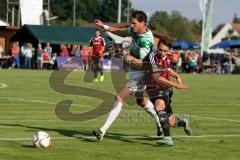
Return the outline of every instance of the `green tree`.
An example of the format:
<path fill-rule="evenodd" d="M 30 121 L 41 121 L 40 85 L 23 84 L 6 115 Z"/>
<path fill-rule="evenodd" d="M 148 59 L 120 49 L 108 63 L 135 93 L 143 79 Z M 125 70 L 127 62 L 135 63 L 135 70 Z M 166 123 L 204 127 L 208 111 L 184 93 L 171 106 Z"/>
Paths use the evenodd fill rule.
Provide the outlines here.
<path fill-rule="evenodd" d="M 0 5 L 0 19 L 5 21 L 6 19 L 6 0 L 0 0 L 1 4 Z"/>
<path fill-rule="evenodd" d="M 89 1 L 83 0 L 76 0 L 76 24 L 80 24 L 90 22 L 97 18 L 102 20 L 105 22 L 116 22 L 117 20 L 118 6 L 118 1 L 116 0 L 87 0 Z M 73 16 L 73 0 L 68 1 L 58 0 L 51 0 L 51 11 L 52 15 L 60 17 L 56 23 L 69 25 L 72 24 Z M 130 3 L 129 7 L 132 11 L 131 4 L 128 0 L 122 0 L 122 21 L 126 21 L 128 13 L 128 2 Z"/>
<path fill-rule="evenodd" d="M 150 27 L 155 29 L 160 32 L 164 34 L 172 36 L 180 40 L 194 41 L 194 35 L 197 34 L 201 34 L 201 22 L 195 21 L 197 20 L 190 21 L 186 18 L 181 15 L 180 12 L 176 11 L 172 11 L 171 14 L 166 13 L 168 12 L 162 11 L 157 11 L 151 16 L 150 21 Z"/>

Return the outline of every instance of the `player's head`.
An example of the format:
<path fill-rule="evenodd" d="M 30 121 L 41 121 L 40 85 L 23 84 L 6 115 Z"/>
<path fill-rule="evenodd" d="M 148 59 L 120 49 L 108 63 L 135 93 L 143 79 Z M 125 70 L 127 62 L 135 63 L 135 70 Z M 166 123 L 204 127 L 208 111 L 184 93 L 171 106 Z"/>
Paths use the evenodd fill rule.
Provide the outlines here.
<path fill-rule="evenodd" d="M 160 39 L 157 46 L 157 51 L 158 49 L 159 53 L 163 54 L 161 55 L 164 56 L 168 54 L 171 48 L 172 42 L 171 40 L 165 39 Z"/>
<path fill-rule="evenodd" d="M 147 19 L 147 15 L 142 11 L 136 11 L 132 13 L 131 18 L 131 27 L 133 31 L 137 33 L 142 32 L 140 31 L 146 28 Z"/>
<path fill-rule="evenodd" d="M 99 37 L 101 33 L 100 30 L 97 29 L 95 32 L 95 37 Z"/>

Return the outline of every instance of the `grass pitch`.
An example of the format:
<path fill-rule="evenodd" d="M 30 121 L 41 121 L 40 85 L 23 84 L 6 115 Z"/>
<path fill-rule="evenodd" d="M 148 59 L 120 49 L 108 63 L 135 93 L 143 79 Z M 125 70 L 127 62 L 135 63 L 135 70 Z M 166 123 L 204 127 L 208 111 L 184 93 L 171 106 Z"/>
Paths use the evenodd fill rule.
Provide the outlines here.
<path fill-rule="evenodd" d="M 72 113 L 77 114 L 92 110 L 102 102 L 98 95 L 90 97 L 67 94 L 63 94 L 55 91 L 49 86 L 49 78 L 52 71 L 10 70 L 0 70 L 0 160 L 40 160 L 44 159 L 51 160 L 95 160 L 135 159 L 140 160 L 173 160 L 239 160 L 240 152 L 240 76 L 236 75 L 189 75 L 183 74 L 183 80 L 191 86 L 188 90 L 174 90 L 173 105 L 174 112 L 180 115 L 188 114 L 192 114 L 191 124 L 193 131 L 193 136 L 187 137 L 184 133 L 182 128 L 172 128 L 171 132 L 174 139 L 174 147 L 161 147 L 156 144 L 157 139 L 156 135 L 155 124 L 152 119 L 139 107 L 135 106 L 131 106 L 125 103 L 121 114 L 113 124 L 102 142 L 97 142 L 91 132 L 102 125 L 105 119 L 106 115 L 101 116 L 87 121 L 65 121 L 58 118 L 55 113 L 56 104 L 65 99 L 69 99 L 73 101 L 73 105 L 70 109 Z M 105 82 L 89 83 L 83 81 L 84 72 L 73 72 L 66 79 L 64 83 L 76 86 L 81 86 L 106 92 L 114 95 L 115 91 L 112 84 L 110 73 L 105 73 Z M 43 130 L 48 132 L 54 140 L 52 147 L 45 149 L 34 148 L 31 141 L 33 134 L 38 130 Z"/>

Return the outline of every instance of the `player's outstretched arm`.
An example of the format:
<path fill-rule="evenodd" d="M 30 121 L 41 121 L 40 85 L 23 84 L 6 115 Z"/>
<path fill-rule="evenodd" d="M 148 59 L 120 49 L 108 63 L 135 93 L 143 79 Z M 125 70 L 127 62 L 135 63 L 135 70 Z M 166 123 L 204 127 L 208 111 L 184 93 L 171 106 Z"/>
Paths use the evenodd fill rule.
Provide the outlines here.
<path fill-rule="evenodd" d="M 157 73 L 153 73 L 152 76 L 152 77 L 157 84 L 158 86 L 169 87 L 173 87 L 177 89 L 187 89 L 188 87 L 188 85 L 181 83 L 183 84 L 176 83 L 166 79 L 160 76 L 161 75 Z"/>
<path fill-rule="evenodd" d="M 98 20 L 94 20 L 95 25 L 96 25 L 106 30 L 106 31 L 113 32 L 117 34 L 120 32 L 118 31 L 122 32 L 120 31 L 124 31 L 127 29 L 125 28 L 119 28 L 106 25 L 100 20 L 96 19 Z"/>
<path fill-rule="evenodd" d="M 168 70 L 170 74 L 170 76 L 175 78 L 177 82 L 177 83 L 182 84 L 183 84 L 182 80 L 179 74 L 175 72 L 172 68 L 168 68 Z"/>

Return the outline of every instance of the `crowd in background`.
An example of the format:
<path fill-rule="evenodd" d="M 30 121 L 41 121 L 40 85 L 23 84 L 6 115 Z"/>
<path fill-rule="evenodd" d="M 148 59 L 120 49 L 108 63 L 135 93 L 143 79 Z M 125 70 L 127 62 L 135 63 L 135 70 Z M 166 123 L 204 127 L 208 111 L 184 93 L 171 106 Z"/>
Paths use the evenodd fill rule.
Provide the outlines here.
<path fill-rule="evenodd" d="M 181 50 L 174 50 L 172 54 L 172 67 L 179 72 L 188 73 L 207 73 L 228 74 L 239 74 L 240 72 L 240 52 L 239 50 L 231 51 L 225 51 L 225 53 L 213 53 L 207 54 L 209 53 L 203 53 L 202 57 L 201 55 L 198 51 L 194 50 L 189 50 L 185 51 Z"/>
<path fill-rule="evenodd" d="M 26 43 L 19 46 L 19 42 L 14 42 L 11 48 L 11 53 L 4 55 L 3 50 L 2 44 L 0 44 L 0 58 L 1 56 L 0 67 L 5 68 L 13 69 L 11 68 L 34 69 L 58 69 L 56 58 L 58 57 L 73 57 L 77 56 L 81 57 L 82 65 L 83 65 L 82 69 L 86 70 L 90 68 L 90 64 L 91 51 L 88 46 L 84 45 L 60 45 L 52 47 L 50 43 L 44 44 L 39 44 L 35 49 L 31 43 Z M 216 53 L 212 54 L 205 53 L 201 56 L 198 50 L 179 50 L 173 49 L 171 53 L 171 62 L 172 68 L 178 72 L 183 73 L 193 73 L 191 74 L 200 73 L 232 74 L 240 74 L 240 50 L 235 50 L 227 51 L 221 54 Z M 116 48 L 116 51 L 111 54 L 116 56 L 120 55 L 121 56 L 125 54 L 121 52 L 121 48 Z M 107 56 L 106 58 L 112 58 Z"/>

